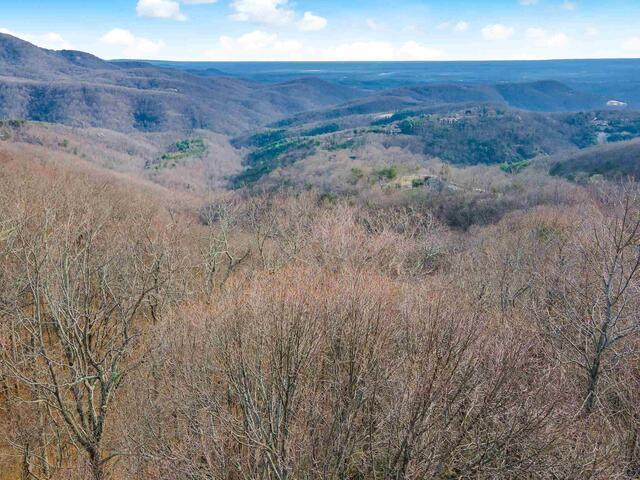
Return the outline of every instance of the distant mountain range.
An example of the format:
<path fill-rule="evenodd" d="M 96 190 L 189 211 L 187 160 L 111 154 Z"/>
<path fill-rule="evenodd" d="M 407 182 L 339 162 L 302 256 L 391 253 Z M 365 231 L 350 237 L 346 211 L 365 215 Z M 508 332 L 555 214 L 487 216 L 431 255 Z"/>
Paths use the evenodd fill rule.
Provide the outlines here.
<path fill-rule="evenodd" d="M 174 69 L 156 67 L 144 62 L 108 62 L 82 52 L 45 50 L 11 36 L 0 33 L 0 118 L 24 119 L 87 127 L 101 127 L 119 131 L 143 130 L 148 131 L 202 128 L 224 133 L 237 133 L 256 125 L 299 112 L 331 106 L 360 97 L 365 93 L 353 88 L 337 85 L 316 79 L 304 79 L 273 85 L 267 85 L 240 79 L 226 78 L 205 78 Z"/>
<path fill-rule="evenodd" d="M 382 90 L 421 84 L 458 84 L 491 85 L 505 82 L 512 83 L 534 82 L 553 79 L 579 91 L 627 103 L 633 108 L 640 108 L 640 59 L 591 59 L 587 60 L 501 61 L 439 61 L 417 62 L 185 62 L 153 61 L 154 65 L 179 69 L 205 76 L 229 76 L 269 83 L 277 83 L 293 79 L 313 76 L 328 81 L 354 87 L 372 90 Z"/>
<path fill-rule="evenodd" d="M 431 83 L 375 91 L 343 85 L 310 76 L 277 83 L 260 83 L 249 79 L 226 75 L 214 67 L 191 69 L 185 63 L 182 69 L 138 61 L 105 61 L 84 52 L 45 50 L 11 36 L 0 34 L 0 118 L 33 120 L 83 127 L 100 127 L 122 132 L 203 129 L 233 135 L 250 131 L 282 119 L 300 116 L 306 120 L 332 118 L 356 114 L 399 111 L 403 109 L 474 103 L 489 103 L 535 111 L 576 111 L 606 107 L 607 97 L 577 90 L 557 81 L 514 82 L 493 84 Z"/>

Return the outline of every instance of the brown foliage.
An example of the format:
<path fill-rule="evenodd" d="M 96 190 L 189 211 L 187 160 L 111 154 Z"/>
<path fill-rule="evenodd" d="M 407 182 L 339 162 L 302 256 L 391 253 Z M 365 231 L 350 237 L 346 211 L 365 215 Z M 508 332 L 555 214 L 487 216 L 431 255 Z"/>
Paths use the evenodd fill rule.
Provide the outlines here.
<path fill-rule="evenodd" d="M 149 191 L 136 192 L 121 178 L 34 161 L 25 164 L 2 158 L 0 190 L 0 479 L 226 479 L 609 478 L 636 478 L 640 467 L 638 276 L 638 207 L 634 184 L 598 193 L 576 188 L 570 195 L 559 193 L 556 184 L 528 184 L 498 222 L 461 232 L 444 227 L 425 203 L 389 198 L 376 204 L 354 203 L 309 192 L 274 193 L 246 198 L 239 194 L 223 194 L 200 210 L 201 224 L 186 204 L 178 208 Z"/>

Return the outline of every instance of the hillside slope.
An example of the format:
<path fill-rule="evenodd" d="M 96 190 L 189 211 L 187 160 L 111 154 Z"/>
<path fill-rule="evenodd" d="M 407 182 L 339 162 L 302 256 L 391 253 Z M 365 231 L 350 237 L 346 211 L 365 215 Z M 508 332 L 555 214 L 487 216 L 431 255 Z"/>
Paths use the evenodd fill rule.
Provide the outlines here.
<path fill-rule="evenodd" d="M 568 155 L 553 158 L 549 160 L 550 174 L 576 180 L 589 178 L 595 175 L 601 175 L 609 179 L 618 179 L 626 177 L 640 178 L 640 139 L 597 146 Z"/>
<path fill-rule="evenodd" d="M 148 133 L 139 132 L 123 133 L 97 128 L 78 128 L 55 124 L 28 122 L 0 122 L 0 149 L 12 149 L 16 151 L 38 148 L 54 157 L 67 157 L 79 162 L 88 163 L 133 177 L 153 182 L 177 191 L 201 193 L 226 185 L 226 177 L 241 170 L 241 154 L 229 144 L 228 137 L 206 130 L 194 130 L 186 132 L 173 131 Z"/>
<path fill-rule="evenodd" d="M 45 50 L 8 35 L 0 34 L 0 118 L 23 119 L 65 124 L 73 126 L 106 128 L 123 132 L 138 131 L 158 131 L 200 128 L 223 133 L 238 133 L 250 127 L 303 111 L 327 107 L 351 100 L 363 95 L 358 89 L 335 85 L 317 79 L 294 81 L 279 85 L 264 85 L 239 79 L 219 77 L 205 78 L 176 70 L 151 66 L 143 62 L 107 62 L 83 52 Z"/>
<path fill-rule="evenodd" d="M 299 125 L 311 122 L 341 118 L 347 116 L 393 113 L 409 109 L 417 110 L 426 109 L 442 109 L 449 110 L 455 106 L 459 108 L 484 104 L 541 112 L 573 112 L 607 108 L 605 97 L 577 91 L 558 81 L 537 81 L 533 82 L 502 83 L 494 85 L 448 84 L 427 84 L 398 88 L 376 93 L 350 101 L 344 104 L 318 111 L 304 112 L 281 123 L 288 125 Z"/>
<path fill-rule="evenodd" d="M 72 51 L 55 51 L 39 48 L 27 42 L 7 34 L 0 34 L 0 74 L 4 77 L 13 77 L 37 80 L 58 80 L 67 79 L 75 75 L 81 75 L 87 71 L 96 69 L 107 70 L 117 70 L 118 67 L 87 53 Z"/>
<path fill-rule="evenodd" d="M 257 182 L 274 172 L 276 177 L 284 178 L 282 170 L 287 170 L 294 164 L 300 164 L 308 158 L 325 172 L 342 171 L 348 178 L 350 169 L 377 168 L 393 166 L 408 154 L 414 160 L 420 156 L 423 160 L 436 158 L 454 165 L 500 164 L 507 170 L 525 168 L 533 158 L 572 154 L 578 150 L 601 144 L 617 144 L 625 140 L 640 137 L 640 112 L 618 110 L 602 110 L 583 112 L 537 112 L 507 107 L 502 103 L 471 103 L 416 107 L 394 113 L 388 112 L 380 114 L 353 113 L 322 122 L 314 121 L 312 113 L 301 115 L 272 129 L 262 131 L 250 136 L 240 136 L 231 141 L 234 146 L 248 150 L 244 160 L 245 170 L 233 179 L 232 185 L 241 187 Z M 314 174 L 294 174 L 298 183 L 310 182 Z M 488 96 L 491 89 L 487 87 L 472 92 L 484 91 Z M 468 88 L 457 90 L 465 95 Z"/>

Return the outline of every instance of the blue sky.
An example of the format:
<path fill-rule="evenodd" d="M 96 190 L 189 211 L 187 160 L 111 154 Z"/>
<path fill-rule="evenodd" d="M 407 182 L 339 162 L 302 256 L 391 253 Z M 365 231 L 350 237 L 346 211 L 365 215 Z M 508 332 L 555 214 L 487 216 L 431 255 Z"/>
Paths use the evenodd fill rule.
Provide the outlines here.
<path fill-rule="evenodd" d="M 338 0 L 0 0 L 0 31 L 18 36 L 43 47 L 56 49 L 69 48 L 91 52 L 104 58 L 127 58 L 185 60 L 458 60 L 640 57 L 640 0 Z"/>

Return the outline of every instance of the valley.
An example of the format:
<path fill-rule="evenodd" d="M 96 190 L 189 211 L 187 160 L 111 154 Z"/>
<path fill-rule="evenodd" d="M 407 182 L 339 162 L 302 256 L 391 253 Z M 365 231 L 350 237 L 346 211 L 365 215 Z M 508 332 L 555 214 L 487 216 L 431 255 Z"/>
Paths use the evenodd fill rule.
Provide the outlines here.
<path fill-rule="evenodd" d="M 640 133 L 640 117 L 629 107 L 634 99 L 624 97 L 625 109 L 591 87 L 581 91 L 555 80 L 516 81 L 487 84 L 500 69 L 488 69 L 486 78 L 474 79 L 458 73 L 464 84 L 434 83 L 444 65 L 437 64 L 429 83 L 412 85 L 421 79 L 415 65 L 401 64 L 404 73 L 417 72 L 401 86 L 385 87 L 386 78 L 375 84 L 344 85 L 312 76 L 290 78 L 306 70 L 303 64 L 277 81 L 259 82 L 222 63 L 219 70 L 198 65 L 133 62 L 106 62 L 82 52 L 55 52 L 43 50 L 1 33 L 0 62 L 3 66 L 0 81 L 0 115 L 5 119 L 1 139 L 46 144 L 55 150 L 73 142 L 70 152 L 108 168 L 124 171 L 182 190 L 203 192 L 210 188 L 269 187 L 306 184 L 332 192 L 355 193 L 371 183 L 371 175 L 358 172 L 394 167 L 410 174 L 437 160 L 459 165 L 519 164 L 591 148 L 599 144 L 619 142 L 618 151 Z M 176 155 L 175 145 L 181 142 L 201 142 L 200 152 Z M 633 69 L 635 64 L 620 61 L 620 68 Z M 472 65 L 460 64 L 460 69 L 470 71 Z M 365 64 L 353 67 L 370 73 Z M 10 126 L 12 120 L 29 124 Z M 555 65 L 556 72 L 568 67 Z M 355 177 L 370 179 L 356 182 Z"/>
<path fill-rule="evenodd" d="M 196 62 L 106 60 L 78 51 L 45 49 L 0 32 L 0 480 L 266 480 L 311 479 L 352 480 L 637 479 L 640 471 L 640 204 L 640 60 L 579 60 L 479 62 Z M 188 22 L 174 10 L 212 2 L 170 2 L 176 22 Z"/>

